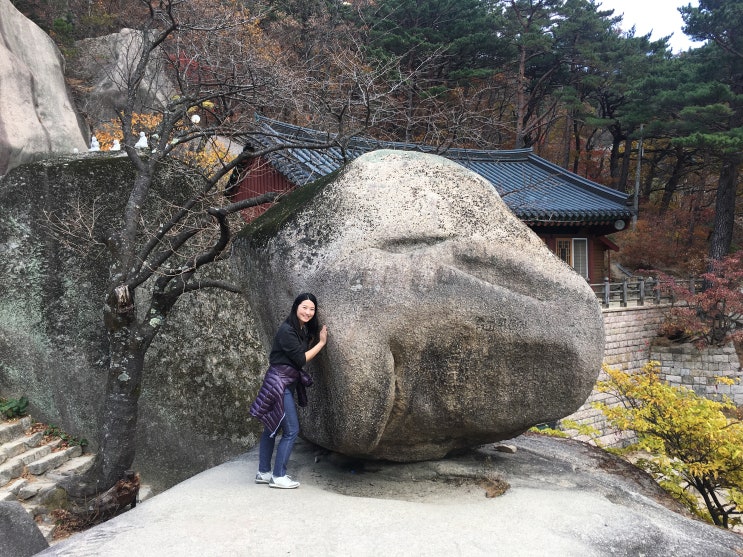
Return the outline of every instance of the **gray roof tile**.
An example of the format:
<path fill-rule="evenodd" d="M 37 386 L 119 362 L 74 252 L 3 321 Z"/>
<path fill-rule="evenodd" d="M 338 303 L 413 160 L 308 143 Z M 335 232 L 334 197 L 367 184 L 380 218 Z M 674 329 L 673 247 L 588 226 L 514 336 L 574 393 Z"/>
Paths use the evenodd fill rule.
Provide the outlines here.
<path fill-rule="evenodd" d="M 326 143 L 334 138 L 328 134 L 258 116 L 264 133 L 253 138 L 254 147 L 270 147 L 278 145 L 302 144 L 302 147 L 274 151 L 267 156 L 275 168 L 297 186 L 302 186 L 331 173 L 362 154 L 377 149 L 412 150 L 439 154 L 464 166 L 488 180 L 515 214 L 525 221 L 536 224 L 563 223 L 607 223 L 619 219 L 628 220 L 633 214 L 627 203 L 628 195 L 576 175 L 534 154 L 531 149 L 495 150 L 452 149 L 439 153 L 432 147 L 406 143 L 377 141 L 355 137 L 340 145 L 323 149 L 306 148 L 307 143 Z"/>

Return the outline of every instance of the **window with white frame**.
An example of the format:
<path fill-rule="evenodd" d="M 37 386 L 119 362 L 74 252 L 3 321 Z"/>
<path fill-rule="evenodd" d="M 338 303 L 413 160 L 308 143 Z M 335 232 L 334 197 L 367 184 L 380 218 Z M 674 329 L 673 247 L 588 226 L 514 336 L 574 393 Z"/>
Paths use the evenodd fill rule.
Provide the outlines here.
<path fill-rule="evenodd" d="M 588 261 L 588 241 L 584 238 L 558 238 L 556 241 L 556 254 L 564 261 L 573 267 L 577 273 L 587 279 L 589 278 Z"/>

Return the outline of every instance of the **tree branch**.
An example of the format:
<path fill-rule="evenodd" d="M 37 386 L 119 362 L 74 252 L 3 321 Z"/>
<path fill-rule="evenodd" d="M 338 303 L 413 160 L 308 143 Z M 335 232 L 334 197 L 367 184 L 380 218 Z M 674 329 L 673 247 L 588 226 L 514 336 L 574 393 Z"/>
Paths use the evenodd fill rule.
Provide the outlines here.
<path fill-rule="evenodd" d="M 278 199 L 280 195 L 274 192 L 270 192 L 256 197 L 239 201 L 220 208 L 215 208 L 209 209 L 209 213 L 212 214 L 228 215 L 242 210 L 248 208 L 272 202 Z"/>

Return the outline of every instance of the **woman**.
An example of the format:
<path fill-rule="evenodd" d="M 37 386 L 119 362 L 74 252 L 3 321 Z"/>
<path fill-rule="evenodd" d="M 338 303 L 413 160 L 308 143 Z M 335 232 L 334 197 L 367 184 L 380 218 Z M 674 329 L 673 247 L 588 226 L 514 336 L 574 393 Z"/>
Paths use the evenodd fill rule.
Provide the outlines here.
<path fill-rule="evenodd" d="M 303 293 L 295 299 L 288 317 L 281 325 L 274 339 L 269 358 L 270 365 L 256 399 L 250 407 L 250 414 L 260 420 L 265 426 L 260 442 L 259 457 L 259 467 L 255 481 L 260 484 L 267 484 L 271 487 L 287 489 L 297 488 L 300 484 L 286 475 L 286 467 L 296 438 L 299 432 L 299 425 L 294 398 L 296 390 L 299 406 L 305 406 L 307 402 L 305 387 L 312 385 L 312 379 L 302 368 L 320 352 L 327 342 L 327 327 L 319 328 L 317 316 L 317 300 L 313 294 Z M 272 473 L 271 466 L 276 434 L 280 427 L 282 432 Z"/>

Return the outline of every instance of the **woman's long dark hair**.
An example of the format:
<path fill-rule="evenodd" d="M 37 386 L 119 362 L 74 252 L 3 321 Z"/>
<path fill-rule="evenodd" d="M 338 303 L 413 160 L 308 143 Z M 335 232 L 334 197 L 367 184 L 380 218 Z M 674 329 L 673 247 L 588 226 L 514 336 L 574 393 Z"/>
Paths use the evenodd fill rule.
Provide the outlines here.
<path fill-rule="evenodd" d="M 316 297 L 310 293 L 303 293 L 295 298 L 289 315 L 285 321 L 289 324 L 301 335 L 302 333 L 300 324 L 296 314 L 299 306 L 303 301 L 310 300 L 315 306 L 315 313 L 310 321 L 306 324 L 306 328 L 308 337 L 308 346 L 313 346 L 319 339 L 318 303 Z"/>

